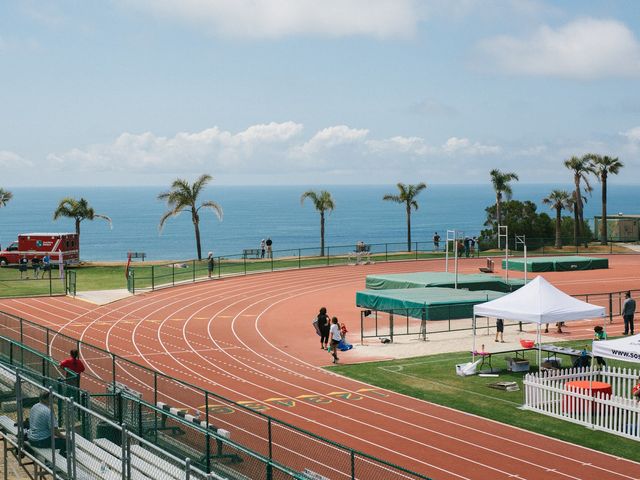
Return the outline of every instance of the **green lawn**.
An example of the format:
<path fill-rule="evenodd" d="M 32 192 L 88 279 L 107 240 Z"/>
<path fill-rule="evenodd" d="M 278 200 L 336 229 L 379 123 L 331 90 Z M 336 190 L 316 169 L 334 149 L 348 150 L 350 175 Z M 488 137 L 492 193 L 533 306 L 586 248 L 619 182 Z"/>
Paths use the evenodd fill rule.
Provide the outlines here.
<path fill-rule="evenodd" d="M 638 442 L 599 431 L 592 431 L 584 427 L 536 413 L 519 409 L 524 402 L 524 392 L 522 388 L 523 373 L 501 372 L 499 377 L 460 377 L 455 374 L 455 365 L 469 361 L 470 357 L 468 353 L 450 353 L 417 358 L 330 367 L 333 371 L 364 382 L 417 398 L 516 426 L 525 429 L 637 461 L 640 461 L 640 446 Z M 519 383 L 520 391 L 509 392 L 488 388 L 489 384 L 498 381 L 513 381 Z M 502 357 L 496 355 L 493 359 L 493 366 L 505 368 L 506 363 Z M 563 342 L 562 344 L 581 349 L 585 342 Z M 634 364 L 624 364 L 619 361 L 612 364 L 634 368 Z M 532 351 L 527 353 L 531 361 L 535 360 L 536 352 Z M 566 357 L 562 360 L 564 365 L 570 365 L 570 359 Z"/>

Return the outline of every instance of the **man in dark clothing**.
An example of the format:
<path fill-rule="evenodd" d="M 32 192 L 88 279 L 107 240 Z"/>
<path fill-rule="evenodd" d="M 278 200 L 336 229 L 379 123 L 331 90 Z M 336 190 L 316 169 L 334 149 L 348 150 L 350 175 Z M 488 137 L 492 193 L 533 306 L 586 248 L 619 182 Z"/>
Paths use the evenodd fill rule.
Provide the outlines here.
<path fill-rule="evenodd" d="M 267 253 L 267 257 L 269 258 L 273 258 L 272 249 L 272 240 L 269 238 L 267 238 L 266 243 Z"/>
<path fill-rule="evenodd" d="M 622 310 L 622 314 L 624 322 L 624 331 L 623 335 L 628 335 L 629 333 L 634 336 L 634 316 L 636 308 L 636 304 L 635 300 L 631 298 L 630 292 L 625 293 L 625 300 L 623 304 Z"/>

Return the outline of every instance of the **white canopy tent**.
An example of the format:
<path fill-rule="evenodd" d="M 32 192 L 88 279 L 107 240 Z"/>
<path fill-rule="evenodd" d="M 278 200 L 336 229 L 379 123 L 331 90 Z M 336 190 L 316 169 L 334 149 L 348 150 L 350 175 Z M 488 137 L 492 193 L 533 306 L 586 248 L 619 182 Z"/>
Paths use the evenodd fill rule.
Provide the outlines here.
<path fill-rule="evenodd" d="M 605 308 L 587 303 L 577 299 L 559 290 L 542 277 L 538 275 L 534 280 L 512 293 L 491 301 L 474 306 L 473 329 L 473 351 L 476 352 L 476 317 L 491 317 L 537 324 L 538 366 L 541 361 L 541 324 L 575 321 L 591 318 L 600 318 L 605 317 Z"/>
<path fill-rule="evenodd" d="M 602 357 L 631 362 L 640 362 L 640 334 L 632 336 L 619 338 L 612 340 L 593 341 L 592 350 L 594 356 Z"/>

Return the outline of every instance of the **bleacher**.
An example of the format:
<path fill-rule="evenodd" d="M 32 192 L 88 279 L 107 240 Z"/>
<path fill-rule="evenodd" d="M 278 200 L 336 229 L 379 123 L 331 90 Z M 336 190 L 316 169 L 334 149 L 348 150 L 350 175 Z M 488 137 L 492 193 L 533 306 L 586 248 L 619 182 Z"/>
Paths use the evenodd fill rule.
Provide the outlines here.
<path fill-rule="evenodd" d="M 90 410 L 73 403 L 71 399 L 58 394 L 52 389 L 54 414 L 68 421 L 60 425 L 66 427 L 67 437 L 67 453 L 63 457 L 59 451 L 48 448 L 36 448 L 29 444 L 27 430 L 18 425 L 18 418 L 27 418 L 29 409 L 35 402 L 23 403 L 23 397 L 27 392 L 36 398 L 47 388 L 21 375 L 17 393 L 17 373 L 6 366 L 0 364 L 0 383 L 12 390 L 17 408 L 22 415 L 17 415 L 13 418 L 6 415 L 0 416 L 0 435 L 6 453 L 11 453 L 30 478 L 38 479 L 51 478 L 55 472 L 55 477 L 67 480 L 157 480 L 183 480 L 188 470 L 190 478 L 197 480 L 247 480 L 249 478 L 217 465 L 215 471 L 208 474 L 191 464 L 190 458 L 198 459 L 203 454 L 178 441 L 172 434 L 177 430 L 167 429 L 160 432 L 167 445 L 171 444 L 176 456 L 165 448 L 160 448 L 113 422 Z M 101 437 L 105 432 L 112 432 L 113 439 Z M 8 456 L 4 455 L 5 470 Z M 100 429 L 99 425 L 109 427 Z"/>

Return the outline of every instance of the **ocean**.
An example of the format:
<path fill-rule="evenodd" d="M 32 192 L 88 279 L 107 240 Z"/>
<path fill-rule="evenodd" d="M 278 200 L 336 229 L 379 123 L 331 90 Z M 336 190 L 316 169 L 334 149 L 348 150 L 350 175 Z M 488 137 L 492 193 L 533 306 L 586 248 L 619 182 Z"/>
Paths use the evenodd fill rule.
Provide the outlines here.
<path fill-rule="evenodd" d="M 397 192 L 396 185 L 376 186 L 210 186 L 201 198 L 218 202 L 224 210 L 224 219 L 220 223 L 213 213 L 205 210 L 201 215 L 201 231 L 203 256 L 212 249 L 216 256 L 236 255 L 246 248 L 258 248 L 261 238 L 272 237 L 274 250 L 319 247 L 319 216 L 308 199 L 302 206 L 299 198 L 305 190 L 324 188 L 331 192 L 337 208 L 326 217 L 326 245 L 352 245 L 360 239 L 368 243 L 406 243 L 406 220 L 403 206 L 382 200 L 383 194 Z M 161 234 L 158 230 L 158 222 L 166 206 L 155 198 L 167 187 L 92 187 L 8 188 L 13 194 L 13 198 L 0 212 L 0 245 L 5 246 L 16 239 L 19 233 L 40 232 L 73 232 L 74 226 L 72 219 L 52 220 L 52 215 L 59 201 L 66 196 L 85 197 L 98 213 L 110 216 L 113 221 L 113 230 L 101 219 L 81 222 L 81 259 L 91 261 L 124 261 L 128 251 L 145 252 L 150 260 L 195 258 L 196 252 L 193 227 L 188 212 L 169 220 Z M 483 227 L 486 215 L 485 208 L 494 203 L 494 194 L 490 184 L 472 185 L 431 185 L 418 196 L 419 210 L 412 214 L 412 241 L 430 241 L 436 230 L 444 238 L 446 229 L 457 229 L 468 235 L 477 235 Z M 611 183 L 609 187 L 608 213 L 640 214 L 639 186 Z M 571 185 L 523 184 L 513 183 L 514 199 L 535 201 L 539 210 L 554 214 L 541 200 L 554 188 L 571 189 Z M 585 216 L 592 220 L 594 215 L 600 213 L 600 192 L 597 185 L 585 208 Z"/>

